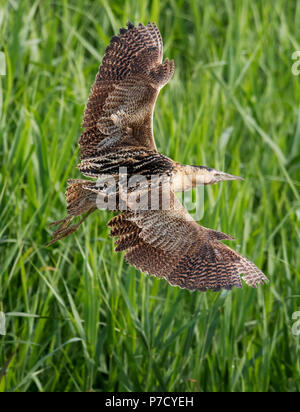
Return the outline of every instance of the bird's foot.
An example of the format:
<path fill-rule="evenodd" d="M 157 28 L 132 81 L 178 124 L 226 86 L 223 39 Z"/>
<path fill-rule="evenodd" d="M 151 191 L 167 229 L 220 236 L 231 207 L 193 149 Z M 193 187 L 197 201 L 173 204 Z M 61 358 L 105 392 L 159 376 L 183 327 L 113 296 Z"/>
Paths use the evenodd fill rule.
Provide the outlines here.
<path fill-rule="evenodd" d="M 87 213 L 77 224 L 69 225 L 72 220 L 73 220 L 75 216 L 68 216 L 65 218 L 61 220 L 51 223 L 50 222 L 50 226 L 54 226 L 55 227 L 59 225 L 60 225 L 58 229 L 54 232 L 52 241 L 46 246 L 48 246 L 54 243 L 59 240 L 64 238 L 72 233 L 74 233 L 79 227 L 86 219 L 89 215 L 97 209 L 96 207 L 92 207 Z"/>
<path fill-rule="evenodd" d="M 55 227 L 59 226 L 59 228 L 54 232 L 52 241 L 46 246 L 48 246 L 65 237 L 74 232 L 78 229 L 79 225 L 79 224 L 72 225 L 68 226 L 74 217 L 73 216 L 69 216 L 61 220 L 50 223 L 49 227 L 50 226 L 54 226 Z"/>

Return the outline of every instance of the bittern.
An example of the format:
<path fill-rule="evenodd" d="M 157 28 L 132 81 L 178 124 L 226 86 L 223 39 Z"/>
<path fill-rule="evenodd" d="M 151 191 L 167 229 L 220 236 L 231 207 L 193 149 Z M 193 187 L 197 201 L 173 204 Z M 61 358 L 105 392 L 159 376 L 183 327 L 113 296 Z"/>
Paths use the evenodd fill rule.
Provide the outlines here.
<path fill-rule="evenodd" d="M 82 175 L 98 180 L 69 180 L 66 195 L 68 217 L 53 224 L 61 226 L 55 231 L 52 243 L 74 232 L 87 217 L 91 213 L 97 209 L 97 199 L 106 199 L 114 192 L 117 199 L 113 210 L 123 212 L 115 217 L 107 224 L 111 229 L 110 235 L 116 237 L 117 251 L 126 251 L 125 258 L 132 265 L 144 272 L 166 279 L 170 284 L 189 289 L 205 291 L 210 289 L 217 291 L 223 288 L 242 287 L 242 278 L 250 287 L 255 287 L 267 280 L 266 276 L 251 262 L 220 241 L 233 237 L 223 233 L 205 228 L 196 223 L 174 195 L 178 191 L 189 190 L 199 185 L 207 185 L 228 180 L 237 180 L 241 178 L 207 167 L 182 165 L 158 152 L 154 140 L 152 127 L 154 106 L 160 90 L 172 78 L 174 71 L 174 61 L 166 59 L 163 63 L 163 45 L 161 36 L 157 26 L 152 23 L 135 25 L 128 23 L 128 29 L 121 28 L 119 35 L 113 37 L 105 53 L 90 94 L 84 114 L 83 131 L 79 141 L 81 152 L 81 162 L 78 167 Z M 141 184 L 124 194 L 121 169 L 126 171 L 126 183 L 134 176 L 143 177 L 148 183 L 155 177 L 160 177 L 154 185 Z M 149 195 L 150 191 L 157 191 L 159 199 L 158 208 L 140 207 L 149 204 Z M 99 179 L 103 182 L 103 176 L 113 176 L 117 186 L 109 192 L 107 185 L 99 183 Z M 161 197 L 168 192 L 168 207 L 162 207 Z M 128 199 L 134 194 L 138 194 L 139 199 L 138 206 Z M 78 224 L 69 225 L 75 217 L 84 215 Z M 120 207 L 121 202 L 127 206 L 126 210 Z"/>

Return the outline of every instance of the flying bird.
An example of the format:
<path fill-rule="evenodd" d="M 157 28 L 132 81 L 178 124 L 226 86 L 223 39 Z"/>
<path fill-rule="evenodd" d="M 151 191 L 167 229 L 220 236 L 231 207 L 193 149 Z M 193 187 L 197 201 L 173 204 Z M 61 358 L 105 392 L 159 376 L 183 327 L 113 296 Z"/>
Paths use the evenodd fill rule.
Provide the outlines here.
<path fill-rule="evenodd" d="M 238 180 L 242 178 L 207 167 L 184 165 L 178 163 L 157 151 L 152 128 L 154 106 L 161 88 L 169 82 L 174 72 L 174 60 L 163 59 L 163 44 L 160 32 L 154 23 L 134 25 L 128 22 L 127 29 L 121 27 L 119 35 L 113 37 L 107 47 L 84 112 L 83 131 L 79 140 L 81 161 L 78 167 L 83 176 L 95 179 L 72 179 L 68 181 L 66 196 L 68 214 L 66 218 L 52 224 L 57 227 L 51 244 L 74 232 L 89 215 L 97 209 L 99 199 L 105 203 L 112 194 L 115 202 L 111 210 L 122 211 L 108 222 L 111 237 L 116 237 L 116 251 L 125 251 L 125 258 L 130 264 L 144 272 L 166 279 L 171 285 L 201 291 L 240 288 L 243 280 L 253 288 L 269 280 L 254 264 L 221 241 L 234 239 L 226 234 L 200 226 L 191 216 L 175 196 L 175 192 L 186 191 L 200 185 L 207 185 L 228 180 Z M 139 183 L 125 191 L 125 187 L 134 176 L 141 178 Z M 156 193 L 156 208 L 149 207 L 149 197 Z M 108 185 L 105 179 L 112 176 L 115 185 Z M 73 219 L 83 215 L 78 224 L 70 224 Z M 167 198 L 166 208 L 162 198 Z"/>

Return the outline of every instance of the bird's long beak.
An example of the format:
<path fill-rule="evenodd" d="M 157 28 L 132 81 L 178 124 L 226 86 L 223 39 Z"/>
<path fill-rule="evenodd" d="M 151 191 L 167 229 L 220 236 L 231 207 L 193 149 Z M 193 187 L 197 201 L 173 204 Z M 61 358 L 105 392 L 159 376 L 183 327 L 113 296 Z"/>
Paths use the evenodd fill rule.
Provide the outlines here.
<path fill-rule="evenodd" d="M 239 180 L 245 180 L 241 177 L 233 175 L 220 171 L 214 170 L 213 173 L 213 177 L 216 183 L 222 181 Z"/>
<path fill-rule="evenodd" d="M 225 181 L 240 180 L 244 180 L 243 178 L 204 166 L 196 166 L 182 165 L 178 164 L 178 169 L 177 173 L 173 179 L 173 183 L 175 186 L 175 191 L 180 191 L 189 190 L 194 187 L 205 185 L 210 185 L 215 184 L 219 182 Z M 188 184 L 184 179 L 182 178 L 187 178 Z"/>

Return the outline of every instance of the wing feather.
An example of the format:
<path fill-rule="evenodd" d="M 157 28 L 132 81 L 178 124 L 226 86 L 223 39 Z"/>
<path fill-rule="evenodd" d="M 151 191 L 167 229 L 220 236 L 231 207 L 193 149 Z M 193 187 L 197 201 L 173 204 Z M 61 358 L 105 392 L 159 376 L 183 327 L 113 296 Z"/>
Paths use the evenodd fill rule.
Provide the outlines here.
<path fill-rule="evenodd" d="M 268 281 L 266 277 L 254 264 L 226 245 L 219 241 L 223 239 L 233 239 L 232 237 L 223 233 L 208 229 L 197 224 L 191 217 L 173 194 L 170 210 L 141 210 L 124 212 L 109 222 L 112 236 L 118 236 L 116 251 L 126 250 L 125 257 L 128 263 L 149 274 L 164 278 L 172 285 L 193 290 L 214 290 L 238 288 L 242 287 L 242 279 L 253 288 Z"/>
<path fill-rule="evenodd" d="M 152 150 L 156 150 L 152 129 L 152 120 L 154 107 L 160 88 L 167 83 L 174 73 L 174 62 L 167 59 L 162 64 L 163 44 L 157 25 L 149 23 L 145 27 L 142 23 L 136 27 L 128 23 L 128 29 L 121 28 L 119 35 L 113 37 L 107 48 L 90 94 L 85 111 L 83 125 L 84 130 L 79 141 L 82 159 L 94 157 L 113 146 L 124 145 L 141 147 Z"/>

